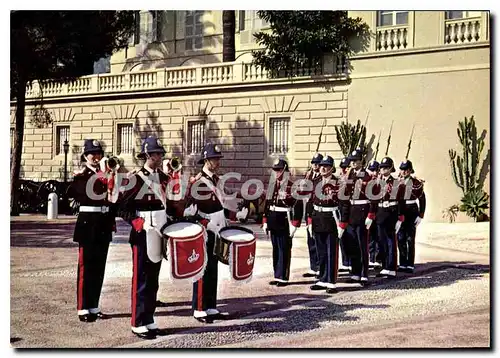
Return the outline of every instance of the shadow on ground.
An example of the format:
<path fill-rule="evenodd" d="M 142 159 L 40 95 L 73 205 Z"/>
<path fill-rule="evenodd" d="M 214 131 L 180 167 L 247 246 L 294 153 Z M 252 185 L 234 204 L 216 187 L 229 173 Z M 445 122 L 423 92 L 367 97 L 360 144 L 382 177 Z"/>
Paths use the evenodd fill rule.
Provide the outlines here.
<path fill-rule="evenodd" d="M 244 320 L 248 318 L 251 322 L 242 324 L 215 326 L 172 328 L 167 329 L 169 334 L 178 334 L 200 332 L 230 332 L 237 331 L 242 333 L 249 332 L 273 333 L 278 332 L 282 333 L 306 331 L 320 328 L 323 323 L 331 321 L 357 321 L 357 317 L 347 312 L 359 309 L 384 309 L 390 306 L 386 304 L 336 304 L 327 299 L 336 297 L 336 295 L 321 294 L 289 294 L 252 297 L 223 299 L 218 301 L 218 310 L 230 312 L 230 320 Z M 339 289 L 338 297 L 343 294 L 351 291 L 404 290 L 415 290 L 450 285 L 458 281 L 480 279 L 482 275 L 490 271 L 489 266 L 473 264 L 466 262 L 456 262 L 445 261 L 429 264 L 418 265 L 418 270 L 414 275 L 402 274 L 395 279 L 373 279 L 371 285 L 363 287 L 344 286 Z M 167 302 L 167 308 L 157 308 L 156 316 L 178 316 L 191 317 L 192 313 L 191 302 L 187 301 Z M 129 317 L 130 314 L 121 313 L 112 316 L 117 317 Z M 305 279 L 297 282 L 296 284 L 311 283 Z M 344 281 L 347 277 L 341 277 L 340 282 Z"/>

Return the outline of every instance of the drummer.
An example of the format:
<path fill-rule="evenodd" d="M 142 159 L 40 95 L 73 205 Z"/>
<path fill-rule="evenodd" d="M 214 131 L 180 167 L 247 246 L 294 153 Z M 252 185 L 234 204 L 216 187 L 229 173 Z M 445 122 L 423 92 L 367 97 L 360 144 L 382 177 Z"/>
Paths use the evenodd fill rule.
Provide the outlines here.
<path fill-rule="evenodd" d="M 133 261 L 131 330 L 134 334 L 143 339 L 152 339 L 159 335 L 165 335 L 165 331 L 160 329 L 154 319 L 159 282 L 158 281 L 162 258 L 162 239 L 157 230 L 167 223 L 167 211 L 172 215 L 175 203 L 167 199 L 164 191 L 170 178 L 160 169 L 165 151 L 159 140 L 153 136 L 149 136 L 144 140 L 138 159 L 146 160 L 144 166 L 128 178 L 131 188 L 125 185 L 123 194 L 119 198 L 118 214 L 132 226 L 129 241 L 131 245 Z"/>
<path fill-rule="evenodd" d="M 218 274 L 218 259 L 214 252 L 215 242 L 219 232 L 226 224 L 226 215 L 231 215 L 225 204 L 223 196 L 224 191 L 222 187 L 223 183 L 219 183 L 218 173 L 223 155 L 218 145 L 209 142 L 203 149 L 201 159 L 197 162 L 204 167 L 191 181 L 192 185 L 188 193 L 187 204 L 184 213 L 185 217 L 197 215 L 202 218 L 200 222 L 207 230 L 207 250 L 208 262 L 203 277 L 193 284 L 193 294 L 192 305 L 195 319 L 204 323 L 213 323 L 214 319 L 223 319 L 227 317 L 216 309 Z M 246 219 L 249 210 L 245 208 L 236 213 L 236 219 Z"/>

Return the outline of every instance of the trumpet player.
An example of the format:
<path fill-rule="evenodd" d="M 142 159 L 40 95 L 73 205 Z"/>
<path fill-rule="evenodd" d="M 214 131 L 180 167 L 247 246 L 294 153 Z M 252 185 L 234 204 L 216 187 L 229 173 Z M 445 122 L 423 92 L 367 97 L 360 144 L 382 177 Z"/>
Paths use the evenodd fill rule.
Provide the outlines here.
<path fill-rule="evenodd" d="M 99 319 L 106 319 L 110 317 L 100 311 L 99 302 L 104 276 L 109 244 L 112 240 L 112 232 L 115 226 L 115 216 L 110 208 L 110 201 L 108 195 L 114 188 L 114 174 L 112 170 L 104 165 L 102 160 L 104 152 L 99 141 L 87 138 L 84 142 L 84 150 L 81 158 L 85 165 L 81 170 L 75 173 L 73 182 L 70 189 L 73 195 L 80 204 L 79 213 L 75 226 L 73 240 L 79 244 L 77 279 L 77 308 L 79 320 L 83 322 L 93 322 Z"/>

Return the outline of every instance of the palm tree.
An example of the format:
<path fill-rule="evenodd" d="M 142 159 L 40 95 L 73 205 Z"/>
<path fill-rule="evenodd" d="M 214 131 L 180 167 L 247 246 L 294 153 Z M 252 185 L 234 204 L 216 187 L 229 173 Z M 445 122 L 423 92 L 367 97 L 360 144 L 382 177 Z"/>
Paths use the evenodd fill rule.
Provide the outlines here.
<path fill-rule="evenodd" d="M 235 24 L 236 18 L 234 10 L 224 10 L 223 13 L 223 62 L 230 62 L 235 61 Z"/>

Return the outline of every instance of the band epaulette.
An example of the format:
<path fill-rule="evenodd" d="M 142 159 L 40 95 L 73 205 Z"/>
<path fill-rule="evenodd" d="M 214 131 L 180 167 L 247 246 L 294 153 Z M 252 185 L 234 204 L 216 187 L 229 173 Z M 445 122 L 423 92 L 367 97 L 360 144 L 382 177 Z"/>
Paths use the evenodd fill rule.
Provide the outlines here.
<path fill-rule="evenodd" d="M 194 176 L 190 177 L 190 183 L 194 183 L 199 180 L 201 179 L 202 175 L 202 174 L 200 171 L 196 176 L 192 177 Z"/>
<path fill-rule="evenodd" d="M 84 174 L 87 168 L 85 167 L 77 171 L 76 169 L 73 173 L 74 176 L 79 176 Z"/>
<path fill-rule="evenodd" d="M 129 178 L 134 175 L 140 170 L 138 169 L 134 169 L 126 173 L 126 178 Z"/>
<path fill-rule="evenodd" d="M 413 176 L 412 178 L 422 183 L 422 184 L 425 183 L 425 180 L 424 180 L 420 178 L 415 177 L 417 176 Z"/>

